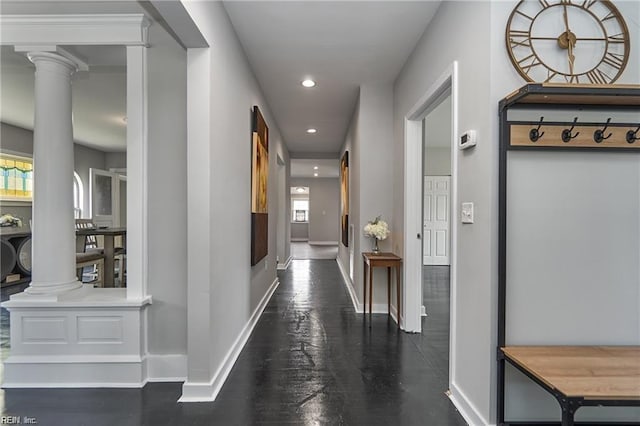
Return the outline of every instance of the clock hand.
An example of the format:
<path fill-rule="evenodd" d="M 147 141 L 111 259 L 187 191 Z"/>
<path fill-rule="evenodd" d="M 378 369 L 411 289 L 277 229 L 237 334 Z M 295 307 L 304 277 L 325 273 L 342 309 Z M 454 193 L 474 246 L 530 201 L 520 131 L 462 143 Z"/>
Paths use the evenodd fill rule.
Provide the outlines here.
<path fill-rule="evenodd" d="M 570 74 L 573 74 L 574 64 L 575 60 L 575 56 L 573 53 L 573 44 L 575 43 L 571 38 L 571 32 L 569 27 L 567 7 L 566 3 L 563 2 L 563 14 L 566 31 L 564 34 L 566 38 L 567 46 L 568 58 Z"/>
<path fill-rule="evenodd" d="M 574 74 L 574 66 L 575 56 L 573 53 L 573 44 L 570 39 L 569 41 L 568 48 L 568 54 L 569 68 L 570 74 Z"/>

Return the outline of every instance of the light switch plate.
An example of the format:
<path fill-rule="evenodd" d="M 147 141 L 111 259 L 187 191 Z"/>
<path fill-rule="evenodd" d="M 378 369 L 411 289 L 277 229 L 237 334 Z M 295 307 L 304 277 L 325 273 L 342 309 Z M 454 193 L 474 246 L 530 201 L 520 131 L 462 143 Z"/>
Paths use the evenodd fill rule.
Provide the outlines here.
<path fill-rule="evenodd" d="M 474 206 L 473 202 L 463 202 L 461 208 L 461 222 L 464 223 L 469 224 L 474 223 Z"/>

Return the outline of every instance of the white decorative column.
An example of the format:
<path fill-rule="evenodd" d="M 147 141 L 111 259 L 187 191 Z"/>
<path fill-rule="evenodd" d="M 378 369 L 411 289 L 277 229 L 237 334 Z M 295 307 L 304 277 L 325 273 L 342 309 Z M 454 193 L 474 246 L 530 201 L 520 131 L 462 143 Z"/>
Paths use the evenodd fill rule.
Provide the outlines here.
<path fill-rule="evenodd" d="M 46 51 L 28 52 L 29 59 L 35 64 L 35 108 L 34 131 L 34 184 L 32 254 L 32 281 L 26 292 L 34 295 L 51 296 L 82 287 L 75 274 L 75 228 L 74 221 L 72 184 L 74 165 L 71 92 L 71 76 L 79 69 L 79 64 L 57 53 Z"/>
<path fill-rule="evenodd" d="M 69 50 L 62 49 L 57 45 L 106 45 L 136 47 L 136 61 L 127 61 L 128 88 L 127 92 L 128 148 L 137 153 L 129 179 L 136 182 L 137 193 L 128 195 L 129 200 L 138 195 L 137 210 L 130 211 L 127 252 L 130 262 L 141 266 L 147 261 L 146 231 L 147 181 L 146 157 L 147 133 L 147 86 L 136 86 L 147 79 L 146 57 L 142 48 L 148 45 L 148 28 L 150 23 L 143 14 L 0 15 L 0 37 L 4 45 L 14 45 L 16 51 L 27 54 L 36 67 L 35 92 L 36 115 L 34 132 L 35 196 L 33 211 L 33 271 L 31 287 L 25 292 L 13 295 L 1 305 L 10 311 L 10 354 L 4 361 L 2 388 L 53 387 L 143 387 L 151 373 L 158 377 L 167 362 L 165 356 L 156 356 L 152 373 L 147 348 L 147 310 L 152 300 L 146 293 L 146 265 L 137 267 L 140 272 L 129 277 L 127 288 L 95 288 L 81 285 L 75 278 L 75 236 L 72 199 L 73 155 L 71 104 L 71 77 L 76 70 L 88 70 L 86 64 Z"/>

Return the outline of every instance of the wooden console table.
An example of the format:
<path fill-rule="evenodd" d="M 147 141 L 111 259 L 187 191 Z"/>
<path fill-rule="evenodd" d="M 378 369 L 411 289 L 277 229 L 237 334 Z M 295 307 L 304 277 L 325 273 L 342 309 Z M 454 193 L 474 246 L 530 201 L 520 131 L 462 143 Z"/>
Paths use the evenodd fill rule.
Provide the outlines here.
<path fill-rule="evenodd" d="M 363 285 L 364 292 L 363 307 L 363 313 L 366 314 L 367 294 L 367 272 L 369 279 L 369 314 L 371 315 L 372 311 L 373 289 L 373 268 L 378 267 L 387 267 L 387 276 L 388 280 L 387 284 L 388 296 L 388 313 L 390 316 L 391 272 L 392 267 L 396 269 L 397 299 L 397 322 L 398 328 L 400 328 L 401 306 L 401 274 L 402 258 L 392 253 L 384 253 L 362 252 L 364 264 Z"/>

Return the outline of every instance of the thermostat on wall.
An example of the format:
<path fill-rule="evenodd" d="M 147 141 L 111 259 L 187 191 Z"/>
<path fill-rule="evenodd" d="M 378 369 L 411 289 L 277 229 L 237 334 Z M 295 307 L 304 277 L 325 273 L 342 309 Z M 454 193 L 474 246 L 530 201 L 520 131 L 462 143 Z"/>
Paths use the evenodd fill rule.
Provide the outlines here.
<path fill-rule="evenodd" d="M 476 139 L 476 131 L 474 130 L 468 130 L 461 135 L 459 141 L 459 148 L 462 149 L 466 149 L 476 145 L 477 140 Z"/>

